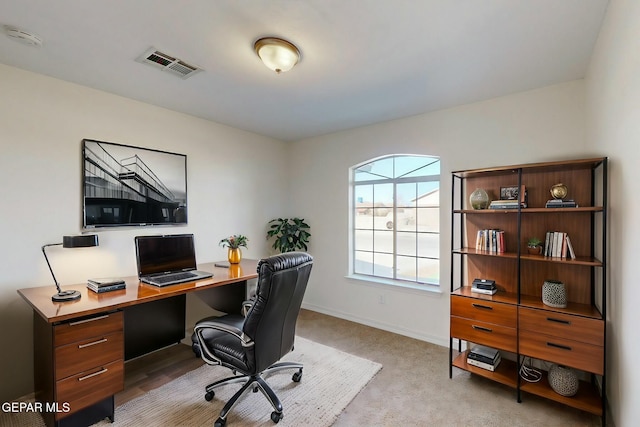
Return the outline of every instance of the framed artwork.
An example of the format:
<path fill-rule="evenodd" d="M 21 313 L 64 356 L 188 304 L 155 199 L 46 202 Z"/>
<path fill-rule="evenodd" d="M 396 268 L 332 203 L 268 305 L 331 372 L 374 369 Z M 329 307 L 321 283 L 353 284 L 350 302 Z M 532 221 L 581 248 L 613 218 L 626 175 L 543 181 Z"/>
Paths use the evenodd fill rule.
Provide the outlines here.
<path fill-rule="evenodd" d="M 83 229 L 90 229 L 109 227 L 172 225 L 183 225 L 187 223 L 187 164 L 186 155 L 107 142 L 85 139 L 82 146 L 83 170 Z"/>

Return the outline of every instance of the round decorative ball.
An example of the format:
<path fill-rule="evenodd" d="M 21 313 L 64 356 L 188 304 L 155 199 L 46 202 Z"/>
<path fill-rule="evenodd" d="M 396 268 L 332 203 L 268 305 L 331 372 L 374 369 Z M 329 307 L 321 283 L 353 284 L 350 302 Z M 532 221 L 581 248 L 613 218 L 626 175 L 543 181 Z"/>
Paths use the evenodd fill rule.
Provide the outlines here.
<path fill-rule="evenodd" d="M 555 392 L 563 396 L 574 396 L 577 392 L 579 388 L 579 381 L 576 372 L 570 368 L 560 365 L 553 364 L 549 370 L 548 375 L 548 380 L 551 387 Z"/>
<path fill-rule="evenodd" d="M 542 290 L 542 300 L 545 305 L 556 308 L 565 308 L 567 305 L 567 301 L 565 287 L 563 283 L 559 281 L 555 280 L 546 280 L 543 285 Z"/>
<path fill-rule="evenodd" d="M 567 186 L 561 183 L 560 183 L 553 185 L 550 190 L 551 196 L 555 199 L 563 199 L 567 196 L 568 190 Z"/>
<path fill-rule="evenodd" d="M 484 189 L 478 188 L 471 193 L 470 198 L 470 203 L 473 209 L 477 210 L 480 209 L 486 209 L 489 205 L 489 197 L 487 193 Z"/>

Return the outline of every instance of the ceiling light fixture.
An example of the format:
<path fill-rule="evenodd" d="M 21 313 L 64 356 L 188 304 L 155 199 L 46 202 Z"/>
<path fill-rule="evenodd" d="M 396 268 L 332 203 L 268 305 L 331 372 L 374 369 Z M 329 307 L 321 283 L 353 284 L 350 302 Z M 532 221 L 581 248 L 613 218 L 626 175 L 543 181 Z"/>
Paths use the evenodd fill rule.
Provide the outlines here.
<path fill-rule="evenodd" d="M 279 74 L 288 71 L 298 63 L 301 55 L 299 49 L 291 43 L 283 39 L 272 37 L 265 37 L 257 40 L 254 45 L 254 49 L 256 53 L 267 67 Z"/>

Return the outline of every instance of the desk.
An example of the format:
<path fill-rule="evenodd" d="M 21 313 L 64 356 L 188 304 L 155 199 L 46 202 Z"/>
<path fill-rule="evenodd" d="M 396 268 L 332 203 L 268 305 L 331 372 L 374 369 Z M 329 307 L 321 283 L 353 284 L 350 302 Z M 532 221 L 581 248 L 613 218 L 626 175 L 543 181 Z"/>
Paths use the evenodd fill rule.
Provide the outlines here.
<path fill-rule="evenodd" d="M 107 417 L 113 420 L 114 408 L 113 395 L 124 389 L 124 362 L 127 358 L 128 347 L 136 347 L 149 329 L 145 324 L 151 324 L 155 332 L 162 334 L 162 328 L 155 328 L 154 318 L 171 322 L 171 316 L 158 316 L 157 310 L 173 306 L 182 314 L 178 328 L 182 330 L 180 337 L 172 336 L 169 343 L 175 343 L 184 337 L 184 307 L 187 292 L 206 292 L 208 304 L 221 312 L 239 311 L 245 296 L 246 281 L 257 277 L 257 260 L 243 260 L 239 265 L 228 268 L 215 267 L 213 263 L 199 265 L 197 269 L 213 272 L 213 277 L 194 282 L 188 282 L 160 288 L 139 282 L 137 277 L 124 277 L 127 289 L 99 294 L 89 291 L 83 283 L 62 288 L 80 290 L 82 298 L 69 302 L 52 302 L 51 297 L 55 291 L 53 286 L 20 289 L 18 292 L 33 309 L 34 347 L 34 385 L 36 400 L 43 403 L 43 418 L 48 426 L 86 426 Z M 142 349 L 158 347 L 156 341 L 142 345 Z M 156 311 L 149 322 L 150 314 Z"/>

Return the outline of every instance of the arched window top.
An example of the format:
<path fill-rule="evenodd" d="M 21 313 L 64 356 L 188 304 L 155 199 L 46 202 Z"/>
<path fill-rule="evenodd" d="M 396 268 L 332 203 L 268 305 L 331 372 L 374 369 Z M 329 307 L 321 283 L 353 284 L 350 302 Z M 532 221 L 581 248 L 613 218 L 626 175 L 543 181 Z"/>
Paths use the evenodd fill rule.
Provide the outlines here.
<path fill-rule="evenodd" d="M 355 181 L 360 182 L 405 178 L 412 178 L 434 176 L 440 176 L 440 163 L 439 158 L 430 156 L 412 155 L 392 155 L 372 160 L 354 168 L 354 175 Z"/>

